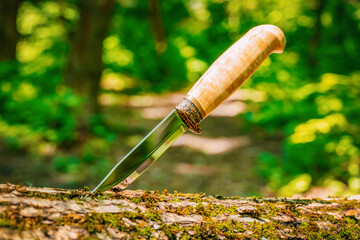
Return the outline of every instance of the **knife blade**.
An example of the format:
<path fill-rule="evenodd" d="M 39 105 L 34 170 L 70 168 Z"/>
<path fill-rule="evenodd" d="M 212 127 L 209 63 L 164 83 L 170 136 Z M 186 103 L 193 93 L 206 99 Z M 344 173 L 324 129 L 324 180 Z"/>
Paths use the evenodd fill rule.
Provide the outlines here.
<path fill-rule="evenodd" d="M 157 160 L 175 141 L 179 137 L 188 129 L 179 116 L 175 109 L 170 114 L 161 121 L 155 128 L 120 161 L 116 165 L 97 187 L 92 191 L 101 190 L 105 190 L 116 185 L 121 189 L 125 188 L 129 185 Z"/>
<path fill-rule="evenodd" d="M 201 133 L 200 122 L 206 118 L 212 111 L 224 101 L 249 78 L 266 58 L 270 53 L 282 53 L 286 44 L 285 36 L 281 29 L 273 25 L 262 25 L 251 29 L 219 57 L 196 83 L 187 94 L 179 105 L 166 117 L 136 146 L 121 160 L 117 163 L 109 173 L 92 192 L 105 190 L 115 186 L 121 190 L 127 187 L 154 163 L 182 134 L 188 130 L 197 134 Z"/>

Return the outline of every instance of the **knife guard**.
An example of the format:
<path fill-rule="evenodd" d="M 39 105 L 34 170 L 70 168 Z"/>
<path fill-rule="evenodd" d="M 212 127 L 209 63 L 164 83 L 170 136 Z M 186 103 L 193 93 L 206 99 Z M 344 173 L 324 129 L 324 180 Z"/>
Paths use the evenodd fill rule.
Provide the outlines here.
<path fill-rule="evenodd" d="M 285 36 L 281 29 L 273 25 L 261 25 L 251 29 L 240 39 L 235 43 L 213 63 L 210 67 L 202 76 L 191 89 L 180 104 L 176 106 L 176 110 L 181 118 L 190 130 L 195 133 L 201 133 L 200 122 L 214 110 L 218 106 L 237 90 L 256 70 L 266 58 L 272 53 L 282 53 L 286 44 Z"/>
<path fill-rule="evenodd" d="M 200 123 L 205 115 L 202 115 L 198 107 L 191 101 L 185 98 L 184 98 L 182 102 L 174 108 L 176 109 L 179 116 L 187 127 L 194 133 L 199 134 L 202 132 L 200 127 Z"/>

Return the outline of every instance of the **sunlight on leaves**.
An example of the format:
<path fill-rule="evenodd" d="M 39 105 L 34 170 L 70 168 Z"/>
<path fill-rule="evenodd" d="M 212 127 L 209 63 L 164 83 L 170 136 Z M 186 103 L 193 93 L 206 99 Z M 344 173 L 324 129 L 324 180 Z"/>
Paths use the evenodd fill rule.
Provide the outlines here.
<path fill-rule="evenodd" d="M 301 26 L 310 28 L 313 27 L 314 23 L 314 19 L 308 16 L 304 15 L 300 16 L 297 20 L 298 24 Z"/>
<path fill-rule="evenodd" d="M 126 88 L 130 88 L 134 86 L 136 81 L 136 80 L 130 77 L 123 74 L 115 73 L 108 69 L 103 70 L 103 75 L 100 82 L 100 85 L 103 89 L 108 90 L 120 91 L 125 89 Z"/>
<path fill-rule="evenodd" d="M 348 187 L 343 182 L 330 178 L 325 180 L 323 185 L 328 188 L 329 195 L 338 196 L 344 195 L 346 187 Z"/>
<path fill-rule="evenodd" d="M 280 70 L 277 74 L 277 79 L 280 81 L 285 82 L 290 80 L 291 79 L 291 75 L 288 71 L 284 70 Z"/>
<path fill-rule="evenodd" d="M 37 132 L 31 131 L 33 130 L 24 125 L 9 125 L 5 122 L 0 119 L 0 132 L 1 136 L 5 138 L 6 142 L 12 147 L 16 149 L 29 148 L 30 152 L 36 152 L 38 144 L 42 142 L 41 134 Z"/>
<path fill-rule="evenodd" d="M 27 34 L 32 34 L 38 25 L 46 23 L 46 18 L 40 10 L 28 2 L 26 2 L 20 7 L 18 17 L 18 31 L 22 34 L 26 35 Z"/>
<path fill-rule="evenodd" d="M 17 58 L 19 62 L 25 63 L 30 62 L 34 60 L 38 57 L 40 56 L 40 55 L 46 47 L 46 45 L 32 44 L 27 43 L 23 42 L 24 43 L 19 43 L 17 47 L 18 49 L 17 54 Z"/>
<path fill-rule="evenodd" d="M 186 66 L 188 70 L 188 71 L 193 72 L 204 72 L 207 68 L 207 63 L 199 59 L 195 58 L 191 58 L 187 60 L 186 61 Z"/>
<path fill-rule="evenodd" d="M 258 4 L 258 1 L 256 0 L 245 0 L 247 1 L 243 1 L 242 4 L 243 6 L 249 10 L 253 10 L 253 9 L 257 8 Z M 235 2 L 239 2 L 237 1 L 232 1 Z"/>
<path fill-rule="evenodd" d="M 292 66 L 298 63 L 300 57 L 298 53 L 294 51 L 287 51 L 283 53 L 282 52 L 281 61 L 282 61 L 284 65 L 289 66 L 293 67 Z"/>
<path fill-rule="evenodd" d="M 349 173 L 353 176 L 359 175 L 360 173 L 360 169 L 359 164 L 356 163 L 352 163 L 348 165 L 348 169 L 347 167 Z"/>
<path fill-rule="evenodd" d="M 326 92 L 328 91 L 336 85 L 341 81 L 341 78 L 346 78 L 343 76 L 339 75 L 330 73 L 326 73 L 321 76 L 321 82 L 319 86 L 320 93 L 321 92 Z"/>
<path fill-rule="evenodd" d="M 348 180 L 348 184 L 351 191 L 355 193 L 355 194 L 360 192 L 360 177 L 352 177 Z"/>
<path fill-rule="evenodd" d="M 120 91 L 124 89 L 125 85 L 124 81 L 119 75 L 114 73 L 110 73 L 110 74 L 105 75 L 102 79 L 100 84 L 103 89 L 109 90 L 113 90 Z"/>
<path fill-rule="evenodd" d="M 302 174 L 298 176 L 293 180 L 291 181 L 286 185 L 281 188 L 280 189 L 278 193 L 281 196 L 290 197 L 294 195 L 295 194 L 304 192 L 309 189 L 312 179 L 310 175 L 308 174 Z"/>
<path fill-rule="evenodd" d="M 295 91 L 293 96 L 297 101 L 302 100 L 306 98 L 311 94 L 317 91 L 317 85 L 312 83 L 309 83 L 300 88 Z"/>
<path fill-rule="evenodd" d="M 64 13 L 63 12 L 64 18 L 65 18 L 69 20 L 77 20 L 79 17 L 79 12 L 73 7 L 75 6 L 70 5 L 69 4 L 67 8 L 65 8 Z"/>
<path fill-rule="evenodd" d="M 124 66 L 129 65 L 133 62 L 134 57 L 132 52 L 122 47 L 121 47 L 119 38 L 118 38 L 114 36 L 110 36 L 104 40 L 104 54 L 103 59 L 105 63 L 110 64 L 116 64 L 120 66 Z"/>
<path fill-rule="evenodd" d="M 333 111 L 335 112 L 339 111 L 343 109 L 343 104 L 341 100 L 341 99 L 335 97 L 329 96 L 319 96 L 315 101 L 317 105 L 317 108 L 319 112 L 321 115 L 325 115 Z"/>
<path fill-rule="evenodd" d="M 57 17 L 61 14 L 59 6 L 57 2 L 44 2 L 42 5 L 42 10 L 44 13 L 53 17 Z"/>
<path fill-rule="evenodd" d="M 321 22 L 325 27 L 329 27 L 331 26 L 333 21 L 332 19 L 332 15 L 328 12 L 324 12 L 321 16 Z"/>
<path fill-rule="evenodd" d="M 17 90 L 13 92 L 13 99 L 16 101 L 23 101 L 30 100 L 36 97 L 37 93 L 37 89 L 31 84 L 26 82 L 22 82 L 19 86 Z"/>
<path fill-rule="evenodd" d="M 180 54 L 185 58 L 189 58 L 194 56 L 196 52 L 195 48 L 189 46 L 185 46 L 180 49 Z"/>
<path fill-rule="evenodd" d="M 351 158 L 349 159 L 355 160 L 359 157 L 360 153 L 360 150 L 354 145 L 354 141 L 353 137 L 349 136 L 342 136 L 335 149 L 335 153 L 336 152 L 338 156 L 342 156 L 347 155 Z"/>
<path fill-rule="evenodd" d="M 207 5 L 207 2 L 202 0 L 193 0 L 189 2 L 188 7 L 190 11 L 190 12 L 197 20 L 204 21 L 208 21 L 210 17 L 210 13 L 207 8 L 206 3 Z"/>
<path fill-rule="evenodd" d="M 237 36 L 239 35 L 238 30 L 238 29 L 240 22 L 240 17 L 241 13 L 240 10 L 242 5 L 240 1 L 229 1 L 227 5 L 226 6 L 226 10 L 228 13 L 228 25 L 230 29 L 231 32 Z M 250 1 L 250 2 L 255 4 L 256 6 L 257 1 Z"/>
<path fill-rule="evenodd" d="M 328 134 L 333 127 L 335 127 L 344 128 L 347 124 L 347 122 L 343 114 L 338 113 L 333 114 L 329 115 L 322 119 L 312 119 L 303 124 L 298 125 L 295 129 L 295 133 L 290 136 L 290 138 L 291 142 L 295 144 L 302 143 L 306 143 L 314 141 L 317 133 L 326 134 Z"/>

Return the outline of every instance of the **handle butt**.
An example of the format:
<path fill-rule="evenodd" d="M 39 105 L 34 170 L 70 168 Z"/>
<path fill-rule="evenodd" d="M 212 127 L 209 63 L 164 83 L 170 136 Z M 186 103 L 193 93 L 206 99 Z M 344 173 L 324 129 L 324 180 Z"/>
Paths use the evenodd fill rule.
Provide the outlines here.
<path fill-rule="evenodd" d="M 284 34 L 282 30 L 278 27 L 274 25 L 261 25 L 259 26 L 254 28 L 251 30 L 258 31 L 260 32 L 258 34 L 262 34 L 261 32 L 265 32 L 263 36 L 264 36 L 267 41 L 271 40 L 274 41 L 268 45 L 271 47 L 271 52 L 268 54 L 275 53 L 282 53 L 285 48 L 286 44 L 286 39 Z"/>

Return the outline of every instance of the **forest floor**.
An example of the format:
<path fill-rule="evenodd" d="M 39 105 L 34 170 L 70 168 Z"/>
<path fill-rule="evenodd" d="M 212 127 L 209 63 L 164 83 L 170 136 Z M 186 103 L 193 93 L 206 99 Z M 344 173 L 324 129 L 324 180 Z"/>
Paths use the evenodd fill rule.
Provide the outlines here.
<path fill-rule="evenodd" d="M 130 189 L 165 190 L 194 193 L 203 192 L 210 195 L 239 196 L 251 196 L 256 195 L 269 196 L 273 194 L 265 187 L 266 183 L 258 177 L 256 166 L 256 161 L 258 154 L 265 151 L 279 154 L 281 150 L 281 139 L 268 137 L 261 129 L 244 130 L 241 115 L 246 109 L 239 90 L 201 123 L 203 133 L 199 135 L 186 133 L 177 140 L 174 145 L 163 154 L 152 167 L 130 186 Z M 110 122 L 121 122 L 126 128 L 125 132 L 119 134 L 118 139 L 112 148 L 111 155 L 114 164 L 119 160 L 168 114 L 183 99 L 184 93 L 173 93 L 159 96 L 155 95 L 134 96 L 126 98 L 121 104 L 110 104 L 104 99 L 100 100 L 105 107 L 105 112 Z M 16 183 L 32 184 L 37 186 L 66 187 L 64 176 L 60 177 L 48 170 L 49 165 L 44 165 L 42 161 L 28 160 L 23 153 L 5 151 L 0 145 L 0 171 L 1 181 Z M 95 186 L 100 179 L 89 179 L 87 185 L 91 187 Z"/>

